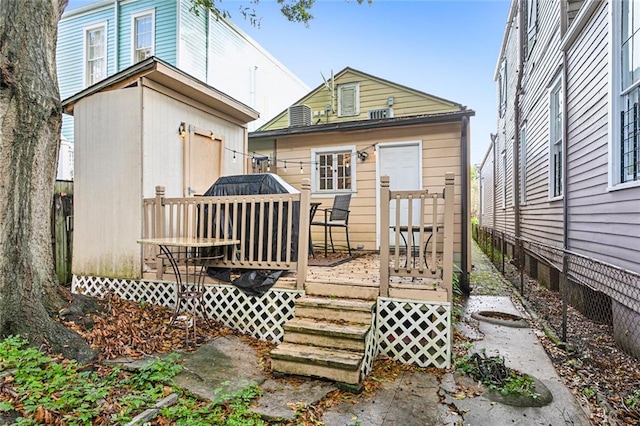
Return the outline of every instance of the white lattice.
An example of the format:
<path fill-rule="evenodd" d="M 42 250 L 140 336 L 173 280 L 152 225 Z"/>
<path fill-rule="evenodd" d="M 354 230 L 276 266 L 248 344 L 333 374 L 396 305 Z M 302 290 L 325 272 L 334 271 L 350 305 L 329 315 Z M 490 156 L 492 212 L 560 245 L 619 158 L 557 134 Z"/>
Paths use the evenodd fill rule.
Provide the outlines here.
<path fill-rule="evenodd" d="M 440 368 L 449 368 L 451 355 L 451 306 L 449 302 L 437 303 L 431 303 L 412 300 L 402 300 L 379 297 L 377 303 L 377 332 L 378 346 L 380 353 L 407 364 L 414 364 L 421 367 L 433 366 Z"/>
<path fill-rule="evenodd" d="M 235 286 L 218 284 L 220 285 L 206 285 L 203 304 L 208 317 L 221 322 L 228 327 L 250 335 L 259 339 L 280 343 L 284 335 L 283 324 L 294 316 L 295 299 L 302 296 L 302 292 L 292 290 L 272 289 L 261 297 L 248 296 Z M 176 284 L 168 281 L 141 281 L 85 276 L 79 277 L 74 275 L 72 283 L 72 292 L 100 298 L 111 292 L 126 300 L 141 301 L 163 306 L 173 309 L 175 305 Z M 183 309 L 192 310 L 192 305 L 185 305 Z"/>
<path fill-rule="evenodd" d="M 374 358 L 375 359 L 379 353 L 379 349 L 377 335 L 376 326 L 377 320 L 377 314 L 372 315 L 372 322 L 371 327 L 366 339 L 365 352 L 363 361 L 361 367 L 361 376 L 366 377 L 371 371 L 373 367 Z"/>

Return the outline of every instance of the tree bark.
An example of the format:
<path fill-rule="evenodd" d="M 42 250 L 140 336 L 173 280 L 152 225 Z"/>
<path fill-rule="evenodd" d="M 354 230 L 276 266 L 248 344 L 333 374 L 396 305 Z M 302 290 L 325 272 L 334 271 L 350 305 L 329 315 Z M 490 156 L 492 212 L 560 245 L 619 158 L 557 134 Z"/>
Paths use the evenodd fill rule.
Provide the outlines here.
<path fill-rule="evenodd" d="M 12 334 L 20 334 L 36 345 L 44 344 L 65 356 L 86 361 L 92 356 L 92 352 L 81 337 L 52 319 L 65 302 L 59 293 L 54 267 L 51 239 L 50 218 L 61 129 L 61 112 L 55 62 L 58 22 L 68 0 L 0 0 L 0 338 Z"/>

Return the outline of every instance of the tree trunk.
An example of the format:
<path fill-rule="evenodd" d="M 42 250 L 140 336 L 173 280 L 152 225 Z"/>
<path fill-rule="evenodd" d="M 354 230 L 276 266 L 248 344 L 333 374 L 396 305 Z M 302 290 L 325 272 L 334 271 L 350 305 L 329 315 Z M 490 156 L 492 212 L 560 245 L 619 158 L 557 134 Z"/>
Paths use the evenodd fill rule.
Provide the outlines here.
<path fill-rule="evenodd" d="M 54 269 L 50 227 L 50 218 L 61 129 L 61 112 L 55 61 L 58 22 L 68 0 L 0 0 L 0 337 L 18 333 L 36 344 L 44 344 L 66 356 L 86 361 L 93 354 L 80 336 L 51 319 L 65 302 L 58 292 L 58 285 Z"/>

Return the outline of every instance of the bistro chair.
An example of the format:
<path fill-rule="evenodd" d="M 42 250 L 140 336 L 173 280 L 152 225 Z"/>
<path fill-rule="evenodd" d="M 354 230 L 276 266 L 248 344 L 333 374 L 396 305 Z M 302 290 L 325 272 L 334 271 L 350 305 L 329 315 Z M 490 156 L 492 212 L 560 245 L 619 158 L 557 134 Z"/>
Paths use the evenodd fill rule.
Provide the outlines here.
<path fill-rule="evenodd" d="M 343 194 L 334 196 L 333 206 L 331 208 L 321 209 L 317 209 L 324 212 L 324 221 L 312 220 L 311 226 L 322 226 L 324 229 L 324 243 L 325 258 L 327 254 L 327 231 L 328 231 L 330 239 L 332 250 L 335 254 L 335 249 L 332 234 L 332 228 L 337 227 L 344 228 L 349 256 L 351 256 L 351 247 L 350 247 L 348 227 L 349 209 L 351 194 Z"/>

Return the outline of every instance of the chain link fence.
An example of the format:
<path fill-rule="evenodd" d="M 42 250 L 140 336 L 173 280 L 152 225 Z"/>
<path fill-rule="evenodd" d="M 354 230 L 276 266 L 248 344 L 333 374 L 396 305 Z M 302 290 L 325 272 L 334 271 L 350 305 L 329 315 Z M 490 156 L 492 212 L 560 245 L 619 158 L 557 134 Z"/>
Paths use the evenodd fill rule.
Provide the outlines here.
<path fill-rule="evenodd" d="M 603 339 L 609 340 L 626 353 L 640 359 L 640 274 L 573 252 L 522 238 L 517 239 L 507 233 L 473 224 L 473 238 L 492 262 L 515 287 L 526 302 L 563 342 L 583 354 L 594 354 L 593 362 L 606 362 L 606 353 L 594 356 L 603 351 Z"/>

